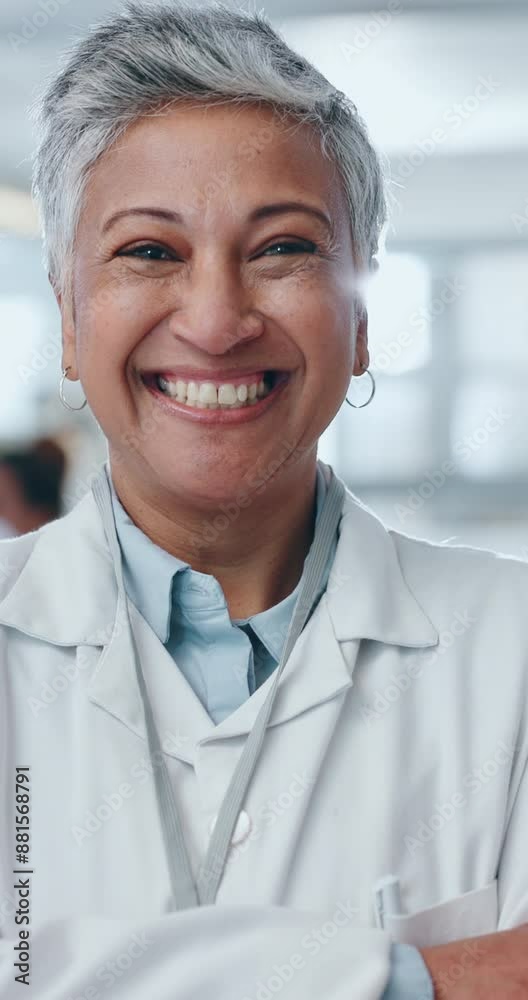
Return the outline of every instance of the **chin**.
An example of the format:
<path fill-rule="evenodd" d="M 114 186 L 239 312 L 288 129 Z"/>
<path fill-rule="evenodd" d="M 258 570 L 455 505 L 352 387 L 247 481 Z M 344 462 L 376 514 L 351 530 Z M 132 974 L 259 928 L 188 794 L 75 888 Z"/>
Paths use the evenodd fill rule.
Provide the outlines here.
<path fill-rule="evenodd" d="M 230 461 L 227 455 L 205 456 L 184 452 L 181 456 L 168 462 L 159 456 L 147 462 L 151 476 L 156 477 L 161 488 L 184 500 L 193 501 L 204 508 L 217 506 L 221 503 L 232 501 L 241 493 L 249 495 L 250 491 L 251 473 L 255 466 L 254 458 L 248 459 L 245 463 L 240 455 L 236 456 Z"/>

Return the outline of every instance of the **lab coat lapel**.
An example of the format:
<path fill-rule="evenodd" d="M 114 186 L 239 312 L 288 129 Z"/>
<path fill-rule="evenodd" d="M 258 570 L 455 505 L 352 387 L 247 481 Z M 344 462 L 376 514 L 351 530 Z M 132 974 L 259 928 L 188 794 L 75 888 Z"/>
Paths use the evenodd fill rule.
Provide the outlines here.
<path fill-rule="evenodd" d="M 427 647 L 437 645 L 439 641 L 437 630 L 427 616 L 407 583 L 400 566 L 397 549 L 391 533 L 380 520 L 347 490 L 339 529 L 340 537 L 327 589 L 328 608 L 337 641 L 346 643 L 356 639 L 368 639 L 404 647 Z"/>
<path fill-rule="evenodd" d="M 281 678 L 269 725 L 274 726 L 287 722 L 299 714 L 331 700 L 347 690 L 352 684 L 351 674 L 355 657 L 344 654 L 339 642 L 337 641 L 328 611 L 326 596 L 323 595 L 310 619 L 293 648 Z M 249 732 L 274 680 L 273 673 L 249 700 L 217 726 L 205 742 L 242 735 Z"/>
<path fill-rule="evenodd" d="M 131 622 L 146 684 L 154 711 L 161 744 L 166 753 L 194 765 L 196 749 L 200 741 L 215 731 L 215 725 L 175 661 L 160 641 L 157 635 L 136 608 L 131 606 Z"/>
<path fill-rule="evenodd" d="M 214 730 L 214 724 L 180 670 L 153 630 L 132 602 L 127 598 L 130 629 L 125 621 L 124 610 L 119 601 L 114 631 L 93 675 L 89 692 L 90 700 L 108 712 L 146 741 L 147 733 L 144 710 L 136 671 L 136 656 L 139 659 L 155 717 L 160 745 L 167 754 L 188 763 L 194 763 L 197 742 Z"/>

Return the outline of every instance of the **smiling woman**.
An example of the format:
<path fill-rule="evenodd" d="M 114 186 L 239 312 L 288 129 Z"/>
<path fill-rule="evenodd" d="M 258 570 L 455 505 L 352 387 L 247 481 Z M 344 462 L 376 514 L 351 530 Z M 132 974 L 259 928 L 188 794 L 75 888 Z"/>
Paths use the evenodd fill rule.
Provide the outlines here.
<path fill-rule="evenodd" d="M 219 578 L 231 611 L 240 615 L 263 610 L 287 595 L 299 578 L 311 529 L 317 441 L 343 402 L 352 372 L 359 376 L 368 366 L 365 319 L 360 300 L 361 276 L 370 267 L 386 209 L 379 165 L 354 106 L 310 65 L 289 50 L 263 19 L 245 17 L 220 6 L 210 11 L 183 6 L 158 9 L 153 20 L 142 6 L 133 6 L 89 37 L 43 99 L 41 115 L 42 139 L 36 166 L 35 189 L 41 203 L 50 276 L 62 313 L 65 370 L 69 379 L 80 379 L 93 412 L 108 439 L 114 486 L 129 515 L 163 548 Z M 284 466 L 271 491 L 254 500 L 210 551 L 195 544 L 202 523 L 220 503 L 229 502 L 258 459 L 268 468 L 285 436 L 299 459 Z M 273 512 L 273 525 L 256 544 L 254 525 L 267 523 Z M 153 421 L 157 433 L 142 433 Z"/>
<path fill-rule="evenodd" d="M 263 1000 L 280 991 L 287 1000 L 429 1000 L 434 986 L 419 949 L 437 980 L 467 954 L 463 939 L 528 920 L 526 732 L 522 707 L 528 700 L 523 622 L 528 594 L 527 568 L 485 553 L 432 545 L 386 530 L 317 456 L 318 441 L 344 401 L 351 377 L 368 371 L 367 320 L 361 290 L 375 258 L 386 206 L 380 165 L 355 106 L 281 39 L 262 15 L 175 0 L 167 5 L 130 4 L 79 42 L 42 99 L 34 185 L 41 207 L 48 270 L 62 317 L 63 403 L 68 379 L 79 381 L 109 448 L 91 489 L 68 515 L 0 546 L 0 729 L 5 752 L 0 759 L 2 799 L 12 790 L 12 763 L 31 770 L 31 838 L 17 801 L 0 819 L 0 900 L 9 898 L 14 857 L 31 862 L 33 938 L 24 944 L 36 999 L 97 998 L 102 982 L 117 1000 Z M 453 803 L 468 774 L 495 760 L 493 781 L 455 813 Z M 18 939 L 16 913 L 3 911 L 1 959 Z M 420 841 L 415 831 L 438 812 L 450 828 Z M 16 991 L 8 963 L 0 963 L 0 996 L 13 1000 Z M 463 997 L 489 1000 L 478 978 Z M 512 953 L 523 955 L 523 939 L 506 935 Z M 501 658 L 501 698 L 496 697 L 496 659 Z M 490 964 L 498 967 L 496 938 L 490 937 Z"/>

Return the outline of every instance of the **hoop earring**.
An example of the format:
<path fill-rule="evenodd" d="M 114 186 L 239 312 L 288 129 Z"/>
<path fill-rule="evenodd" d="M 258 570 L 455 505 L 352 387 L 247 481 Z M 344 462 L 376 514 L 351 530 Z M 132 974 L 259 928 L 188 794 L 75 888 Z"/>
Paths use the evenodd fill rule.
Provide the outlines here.
<path fill-rule="evenodd" d="M 86 398 L 81 406 L 73 406 L 67 402 L 64 396 L 64 383 L 68 372 L 71 368 L 71 366 L 66 367 L 68 368 L 62 370 L 62 374 L 60 382 L 59 391 L 59 397 L 62 404 L 65 408 L 71 411 L 77 411 L 82 410 L 87 403 Z"/>
<path fill-rule="evenodd" d="M 368 398 L 364 403 L 360 404 L 356 404 L 349 401 L 347 395 L 345 399 L 348 405 L 354 408 L 363 408 L 369 405 L 372 401 L 374 397 L 376 390 L 376 385 L 374 377 L 368 368 L 362 365 L 363 373 L 368 375 L 371 381 L 371 390 L 370 394 Z"/>

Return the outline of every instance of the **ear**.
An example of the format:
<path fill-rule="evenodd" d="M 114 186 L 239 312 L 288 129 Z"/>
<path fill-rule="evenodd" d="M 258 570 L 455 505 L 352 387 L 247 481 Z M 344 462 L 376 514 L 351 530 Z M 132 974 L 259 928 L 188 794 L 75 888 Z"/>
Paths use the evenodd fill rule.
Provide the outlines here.
<path fill-rule="evenodd" d="M 356 376 L 360 376 L 369 366 L 370 360 L 368 346 L 368 314 L 365 306 L 360 303 L 358 314 L 356 334 L 355 355 L 353 373 Z"/>
<path fill-rule="evenodd" d="M 70 368 L 69 377 L 70 381 L 75 381 L 79 379 L 76 354 L 75 325 L 73 309 L 73 305 L 70 295 L 66 296 L 60 289 L 52 275 L 48 273 L 48 278 L 58 305 L 61 317 L 62 349 L 62 365 L 63 369 Z"/>

